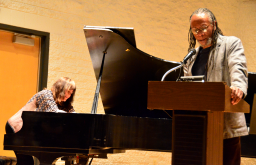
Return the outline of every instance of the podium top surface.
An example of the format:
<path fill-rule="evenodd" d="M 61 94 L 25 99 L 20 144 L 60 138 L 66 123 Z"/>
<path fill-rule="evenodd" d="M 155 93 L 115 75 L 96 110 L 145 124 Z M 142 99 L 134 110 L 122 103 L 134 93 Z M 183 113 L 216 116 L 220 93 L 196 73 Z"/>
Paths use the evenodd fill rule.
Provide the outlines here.
<path fill-rule="evenodd" d="M 249 113 L 250 109 L 248 104 L 243 99 L 236 105 L 231 105 L 231 90 L 225 83 L 221 82 L 169 82 L 151 81 L 148 85 L 148 108 L 151 109 L 174 110 L 183 110 L 206 111 L 213 111 L 236 112 L 240 112 Z"/>

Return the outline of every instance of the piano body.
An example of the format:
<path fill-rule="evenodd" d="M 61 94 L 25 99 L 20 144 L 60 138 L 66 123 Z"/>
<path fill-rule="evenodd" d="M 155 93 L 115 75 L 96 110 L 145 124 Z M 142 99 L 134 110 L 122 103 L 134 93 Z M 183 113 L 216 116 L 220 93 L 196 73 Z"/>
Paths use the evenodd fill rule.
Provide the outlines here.
<path fill-rule="evenodd" d="M 171 129 L 166 129 L 166 125 L 171 125 L 171 121 L 167 119 L 158 120 L 158 119 L 133 117 L 110 115 L 67 113 L 51 113 L 49 114 L 45 112 L 24 112 L 22 117 L 24 121 L 24 125 L 21 131 L 15 134 L 5 134 L 4 148 L 35 156 L 39 159 L 41 165 L 44 164 L 51 164 L 57 158 L 63 156 L 71 156 L 93 154 L 99 154 L 105 158 L 107 153 L 122 153 L 124 149 L 131 149 L 160 151 L 171 151 L 171 143 L 170 139 L 172 135 Z"/>
<path fill-rule="evenodd" d="M 98 86 L 106 115 L 77 113 L 73 114 L 59 113 L 29 112 L 24 112 L 22 116 L 24 123 L 23 128 L 18 133 L 12 134 L 6 134 L 4 138 L 4 149 L 9 150 L 15 150 L 21 153 L 27 154 L 35 156 L 39 159 L 41 165 L 49 165 L 57 158 L 62 156 L 91 155 L 95 154 L 105 159 L 108 153 L 121 153 L 125 150 L 138 150 L 161 151 L 171 152 L 172 146 L 172 121 L 168 112 L 157 110 L 147 110 L 147 89 L 148 81 L 160 81 L 165 72 L 171 68 L 179 65 L 180 63 L 163 60 L 147 54 L 136 48 L 134 33 L 133 28 L 94 27 L 85 26 L 84 31 L 95 73 L 96 78 L 99 82 Z M 168 81 L 175 81 L 179 75 L 183 75 L 182 71 L 175 71 L 168 75 L 165 80 Z M 255 80 L 256 75 L 250 73 L 249 82 L 251 77 Z M 248 98 L 250 105 L 252 105 L 252 99 Z"/>

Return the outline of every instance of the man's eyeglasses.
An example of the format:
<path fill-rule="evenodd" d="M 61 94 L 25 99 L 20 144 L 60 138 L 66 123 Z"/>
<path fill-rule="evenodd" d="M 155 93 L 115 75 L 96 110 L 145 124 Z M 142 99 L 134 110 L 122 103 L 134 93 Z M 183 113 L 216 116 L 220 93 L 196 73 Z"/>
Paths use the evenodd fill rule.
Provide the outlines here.
<path fill-rule="evenodd" d="M 195 35 L 196 35 L 200 32 L 206 33 L 208 28 L 211 24 L 207 25 L 209 26 L 203 26 L 199 29 L 195 28 L 191 28 L 191 32 Z"/>

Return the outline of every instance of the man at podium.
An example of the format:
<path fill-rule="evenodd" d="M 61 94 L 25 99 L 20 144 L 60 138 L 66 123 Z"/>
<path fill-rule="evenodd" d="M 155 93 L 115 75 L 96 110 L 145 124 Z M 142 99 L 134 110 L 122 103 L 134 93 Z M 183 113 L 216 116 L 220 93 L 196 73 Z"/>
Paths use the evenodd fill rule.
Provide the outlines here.
<path fill-rule="evenodd" d="M 190 17 L 189 46 L 189 50 L 195 48 L 196 42 L 200 45 L 196 50 L 196 54 L 189 59 L 184 67 L 184 75 L 187 76 L 204 75 L 206 81 L 213 82 L 226 82 L 231 89 L 231 103 L 234 105 L 238 103 L 247 93 L 247 75 L 248 77 L 246 59 L 244 53 L 244 49 L 240 39 L 232 36 L 224 36 L 213 13 L 208 8 L 198 8 Z M 224 113 L 224 130 L 223 134 L 224 138 L 223 147 L 223 165 L 240 165 L 241 159 L 241 151 L 240 136 L 248 135 L 244 113 Z"/>

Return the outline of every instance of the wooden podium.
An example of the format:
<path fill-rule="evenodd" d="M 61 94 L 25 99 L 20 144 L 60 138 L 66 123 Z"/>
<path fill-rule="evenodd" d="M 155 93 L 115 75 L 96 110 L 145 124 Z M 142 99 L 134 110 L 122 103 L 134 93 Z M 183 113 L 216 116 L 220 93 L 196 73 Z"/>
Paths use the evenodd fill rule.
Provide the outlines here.
<path fill-rule="evenodd" d="M 191 165 L 223 165 L 223 140 L 224 112 L 240 112 L 249 113 L 250 109 L 248 104 L 243 99 L 236 105 L 231 105 L 231 89 L 222 82 L 168 82 L 152 81 L 148 83 L 148 103 L 147 105 L 148 109 L 169 110 L 173 110 L 172 147 L 172 164 L 174 165 L 178 164 Z"/>

